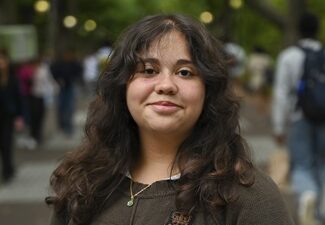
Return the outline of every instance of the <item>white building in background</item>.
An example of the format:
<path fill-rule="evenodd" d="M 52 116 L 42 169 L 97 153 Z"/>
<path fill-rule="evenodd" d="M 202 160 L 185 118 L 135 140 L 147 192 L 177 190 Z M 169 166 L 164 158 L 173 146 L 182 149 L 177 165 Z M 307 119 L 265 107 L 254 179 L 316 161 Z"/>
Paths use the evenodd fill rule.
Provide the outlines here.
<path fill-rule="evenodd" d="M 22 62 L 37 57 L 38 53 L 37 36 L 36 28 L 32 25 L 0 25 L 0 48 L 6 48 L 10 55 L 12 61 L 16 63 Z"/>

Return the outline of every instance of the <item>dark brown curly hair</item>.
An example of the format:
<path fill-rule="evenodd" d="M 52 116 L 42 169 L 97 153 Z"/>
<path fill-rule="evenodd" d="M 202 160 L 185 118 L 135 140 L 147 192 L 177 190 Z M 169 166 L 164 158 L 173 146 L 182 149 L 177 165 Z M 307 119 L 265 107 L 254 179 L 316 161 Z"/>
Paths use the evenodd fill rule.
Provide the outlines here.
<path fill-rule="evenodd" d="M 179 147 L 174 163 L 180 169 L 181 175 L 177 187 L 176 207 L 189 210 L 203 208 L 212 212 L 218 207 L 235 200 L 236 196 L 235 188 L 239 185 L 250 186 L 254 181 L 253 168 L 245 142 L 240 135 L 239 124 L 239 101 L 234 97 L 230 86 L 222 47 L 219 43 L 207 30 L 202 24 L 184 15 L 156 15 L 146 17 L 128 28 L 123 34 L 114 48 L 109 64 L 98 80 L 97 97 L 90 105 L 85 130 L 85 138 L 81 146 L 75 151 L 68 154 L 51 176 L 51 185 L 56 195 L 47 198 L 46 202 L 53 205 L 56 213 L 69 224 L 80 225 L 89 224 L 96 215 L 101 212 L 107 200 L 120 184 L 139 151 L 139 139 L 137 125 L 129 113 L 126 102 L 126 84 L 135 72 L 140 52 L 147 50 L 153 41 L 161 38 L 168 33 L 176 30 L 184 35 L 194 64 L 205 83 L 206 94 L 203 111 L 191 133 Z"/>

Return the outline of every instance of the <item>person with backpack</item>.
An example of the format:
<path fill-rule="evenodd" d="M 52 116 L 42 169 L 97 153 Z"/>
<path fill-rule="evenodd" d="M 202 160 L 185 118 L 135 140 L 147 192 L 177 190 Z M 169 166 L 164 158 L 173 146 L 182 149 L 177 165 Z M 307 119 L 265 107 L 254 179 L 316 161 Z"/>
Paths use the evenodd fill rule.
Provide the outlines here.
<path fill-rule="evenodd" d="M 272 115 L 274 134 L 275 139 L 278 144 L 283 144 L 287 143 L 289 151 L 291 168 L 290 175 L 292 190 L 298 195 L 298 216 L 299 224 L 303 225 L 312 224 L 325 224 L 325 216 L 320 214 L 322 210 L 320 206 L 324 204 L 318 199 L 322 199 L 325 182 L 325 112 L 325 51 L 320 41 L 316 39 L 319 29 L 319 20 L 314 14 L 308 13 L 304 13 L 299 20 L 298 26 L 301 37 L 297 44 L 282 51 L 278 57 L 275 78 Z M 288 140 L 286 143 L 286 134 L 288 134 Z"/>

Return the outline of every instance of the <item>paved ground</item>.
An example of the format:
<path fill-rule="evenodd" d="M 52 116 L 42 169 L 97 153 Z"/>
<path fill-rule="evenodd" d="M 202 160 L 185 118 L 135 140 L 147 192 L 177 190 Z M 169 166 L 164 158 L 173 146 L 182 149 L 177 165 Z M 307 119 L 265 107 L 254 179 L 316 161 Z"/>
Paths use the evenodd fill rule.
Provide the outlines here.
<path fill-rule="evenodd" d="M 76 146 L 80 142 L 82 134 L 82 129 L 86 114 L 85 107 L 80 107 L 76 114 L 75 120 L 78 128 L 75 136 L 71 138 L 67 138 L 55 132 L 54 126 L 53 109 L 49 114 L 47 122 L 47 135 L 46 142 L 42 148 L 32 151 L 19 148 L 16 151 L 16 160 L 18 167 L 16 176 L 12 183 L 5 186 L 0 184 L 0 225 L 47 225 L 50 214 L 50 211 L 44 203 L 44 199 L 49 193 L 48 183 L 50 174 L 56 166 L 59 160 L 65 153 Z M 243 107 L 241 123 L 243 133 L 252 149 L 254 157 L 257 163 L 262 166 L 268 161 L 269 157 L 274 151 L 276 147 L 271 139 L 270 135 L 269 120 L 267 115 L 262 115 L 256 112 L 251 104 L 244 104 Z M 18 135 L 18 145 L 22 137 Z"/>
<path fill-rule="evenodd" d="M 86 115 L 84 104 L 79 104 L 81 105 L 77 112 L 74 120 L 76 125 L 76 134 L 72 137 L 67 138 L 62 134 L 58 133 L 55 127 L 54 109 L 49 109 L 45 130 L 45 140 L 42 146 L 34 150 L 30 150 L 21 147 L 26 139 L 26 135 L 22 134 L 17 134 L 16 141 L 15 162 L 16 160 L 17 170 L 15 178 L 9 185 L 0 185 L 0 225 L 47 225 L 51 211 L 44 202 L 45 197 L 49 195 L 49 179 L 50 175 L 64 154 L 75 147 L 80 142 L 82 135 L 82 130 Z"/>

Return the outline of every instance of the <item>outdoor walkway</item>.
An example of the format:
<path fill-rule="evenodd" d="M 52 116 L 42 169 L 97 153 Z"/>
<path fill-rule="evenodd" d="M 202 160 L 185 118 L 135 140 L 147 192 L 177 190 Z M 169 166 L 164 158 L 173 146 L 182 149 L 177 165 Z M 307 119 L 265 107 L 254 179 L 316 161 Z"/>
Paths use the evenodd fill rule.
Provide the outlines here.
<path fill-rule="evenodd" d="M 20 147 L 26 138 L 23 134 L 17 134 L 16 143 L 17 148 L 15 154 L 15 159 L 17 167 L 16 176 L 10 184 L 4 185 L 0 185 L 0 225 L 47 225 L 51 211 L 45 204 L 44 199 L 51 193 L 49 187 L 49 179 L 50 175 L 56 167 L 66 152 L 74 149 L 81 142 L 83 128 L 86 117 L 86 111 L 85 104 L 81 104 L 75 115 L 74 122 L 76 126 L 76 130 L 75 135 L 69 138 L 56 131 L 55 124 L 55 109 L 49 110 L 47 119 L 44 144 L 39 148 L 32 150 Z"/>

